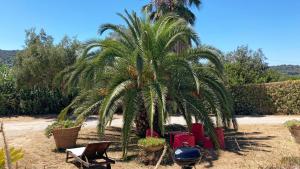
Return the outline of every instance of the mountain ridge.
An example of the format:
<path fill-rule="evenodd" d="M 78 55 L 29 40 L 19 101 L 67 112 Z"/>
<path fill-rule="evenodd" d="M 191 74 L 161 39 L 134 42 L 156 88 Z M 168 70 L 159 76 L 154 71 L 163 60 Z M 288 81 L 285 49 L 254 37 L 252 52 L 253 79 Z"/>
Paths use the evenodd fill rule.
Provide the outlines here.
<path fill-rule="evenodd" d="M 18 52 L 21 50 L 1 50 L 0 48 L 0 64 L 6 64 L 11 66 L 12 64 L 13 66 L 13 61 L 17 53 Z"/>
<path fill-rule="evenodd" d="M 287 75 L 292 76 L 299 76 L 300 74 L 300 65 L 299 65 L 283 64 L 282 65 L 270 66 L 271 69 L 275 70 Z"/>

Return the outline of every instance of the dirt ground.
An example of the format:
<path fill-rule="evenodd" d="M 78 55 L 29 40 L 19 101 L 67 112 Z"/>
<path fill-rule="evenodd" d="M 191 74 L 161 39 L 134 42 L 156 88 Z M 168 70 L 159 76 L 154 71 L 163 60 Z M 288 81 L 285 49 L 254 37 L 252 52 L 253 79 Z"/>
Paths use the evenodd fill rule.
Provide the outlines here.
<path fill-rule="evenodd" d="M 295 156 L 300 157 L 300 145 L 293 142 L 287 129 L 281 125 L 249 125 L 241 124 L 238 133 L 230 132 L 226 132 L 226 141 L 227 149 L 224 151 L 220 151 L 218 156 L 214 159 L 210 161 L 203 161 L 197 165 L 197 169 L 204 168 L 229 169 L 252 168 L 256 168 L 263 167 L 272 163 L 278 162 L 282 157 L 291 156 Z M 53 138 L 48 139 L 44 135 L 43 131 L 28 131 L 26 134 L 8 133 L 8 141 L 10 146 L 21 147 L 25 152 L 25 158 L 18 163 L 19 168 L 36 169 L 78 169 L 77 165 L 73 163 L 65 163 L 65 153 L 56 151 Z M 135 144 L 131 144 L 129 154 L 132 159 L 126 162 L 121 161 L 121 143 L 114 143 L 108 153 L 109 156 L 117 161 L 116 164 L 112 165 L 112 168 L 125 169 L 129 168 L 134 169 L 138 168 L 145 169 L 155 168 L 152 166 L 147 166 L 138 163 L 135 159 L 138 152 L 138 148 Z M 78 141 L 77 142 L 78 146 L 83 145 L 89 142 L 98 140 L 96 128 L 84 127 L 80 132 Z M 114 127 L 109 127 L 106 133 L 106 139 L 113 141 L 120 141 L 120 128 Z M 160 169 L 179 169 L 180 167 L 175 164 L 168 166 L 161 166 Z M 17 117 L 16 119 L 12 119 L 12 121 L 18 121 Z M 133 137 L 132 143 L 136 142 Z M 1 141 L 0 147 L 3 146 Z"/>

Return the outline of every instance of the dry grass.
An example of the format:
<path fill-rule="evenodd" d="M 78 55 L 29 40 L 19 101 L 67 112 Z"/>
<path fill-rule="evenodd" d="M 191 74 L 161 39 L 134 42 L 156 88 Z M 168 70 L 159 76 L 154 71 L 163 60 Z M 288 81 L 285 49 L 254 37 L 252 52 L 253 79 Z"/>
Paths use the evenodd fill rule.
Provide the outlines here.
<path fill-rule="evenodd" d="M 220 151 L 218 157 L 210 158 L 196 167 L 198 168 L 237 169 L 244 168 L 248 169 L 257 168 L 264 168 L 272 164 L 278 163 L 283 157 L 296 156 L 300 157 L 300 146 L 293 142 L 290 137 L 288 130 L 285 127 L 277 125 L 272 126 L 268 125 L 241 125 L 238 133 L 229 132 L 226 134 L 228 149 L 225 151 Z M 65 163 L 65 153 L 56 151 L 53 139 L 47 139 L 43 134 L 43 132 L 33 132 L 23 136 L 17 135 L 7 139 L 11 146 L 22 147 L 25 151 L 25 158 L 21 161 L 19 163 L 20 168 L 25 167 L 31 169 L 43 169 L 44 167 L 47 169 L 76 169 L 78 167 L 72 163 Z M 125 169 L 128 168 L 133 169 L 138 168 L 147 169 L 153 168 L 153 166 L 145 166 L 139 163 L 134 160 L 138 150 L 136 145 L 134 144 L 137 140 L 133 136 L 132 141 L 130 155 L 131 159 L 127 162 L 120 161 L 121 155 L 121 144 L 117 143 L 113 145 L 109 152 L 109 156 L 117 160 L 116 164 L 111 167 L 115 168 Z M 96 129 L 91 129 L 83 128 L 78 139 L 78 144 L 82 145 L 92 141 L 98 140 Z M 116 128 L 110 128 L 107 133 L 106 138 L 113 141 L 120 141 L 120 129 Z M 170 169 L 179 169 L 180 167 L 174 164 L 173 166 L 162 166 L 159 168 Z"/>

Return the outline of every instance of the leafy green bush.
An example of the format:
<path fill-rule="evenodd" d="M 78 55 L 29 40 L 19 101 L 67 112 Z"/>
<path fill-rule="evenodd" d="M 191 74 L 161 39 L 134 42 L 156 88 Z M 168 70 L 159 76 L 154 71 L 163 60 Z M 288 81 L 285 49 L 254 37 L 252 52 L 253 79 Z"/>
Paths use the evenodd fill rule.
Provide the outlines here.
<path fill-rule="evenodd" d="M 288 81 L 271 83 L 246 85 L 236 86 L 231 87 L 231 91 L 233 96 L 235 113 L 241 115 L 252 115 L 256 114 L 256 115 L 279 114 L 300 114 L 300 80 L 293 81 Z"/>
<path fill-rule="evenodd" d="M 165 139 L 160 138 L 148 137 L 146 138 L 141 139 L 138 141 L 138 145 L 144 147 L 153 147 L 163 145 L 165 144 Z"/>
<path fill-rule="evenodd" d="M 45 129 L 45 134 L 48 138 L 52 136 L 54 128 L 55 129 L 69 128 L 74 127 L 79 125 L 71 120 L 65 120 L 63 121 L 56 121 L 50 125 L 46 127 L 48 128 Z"/>
<path fill-rule="evenodd" d="M 288 121 L 287 121 L 283 124 L 287 127 L 290 128 L 296 126 L 300 126 L 300 121 L 298 120 L 290 120 Z"/>
<path fill-rule="evenodd" d="M 13 82 L 9 82 L 11 83 L 0 84 L 0 116 L 9 115 L 28 115 L 51 114 L 57 114 L 67 105 L 68 105 L 72 98 L 72 96 L 67 96 L 63 95 L 61 91 L 57 90 L 43 89 L 38 88 L 34 89 L 23 89 L 17 90 Z"/>

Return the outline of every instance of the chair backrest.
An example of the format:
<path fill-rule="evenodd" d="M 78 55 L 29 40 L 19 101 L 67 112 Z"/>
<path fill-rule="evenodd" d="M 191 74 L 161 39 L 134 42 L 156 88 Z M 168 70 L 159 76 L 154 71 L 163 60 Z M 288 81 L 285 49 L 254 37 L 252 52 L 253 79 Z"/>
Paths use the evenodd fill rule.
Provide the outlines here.
<path fill-rule="evenodd" d="M 88 144 L 85 149 L 83 153 L 83 157 L 84 156 L 89 159 L 94 159 L 98 157 L 103 155 L 105 153 L 112 142 L 110 141 L 100 141 L 102 142 L 90 143 Z"/>
<path fill-rule="evenodd" d="M 195 146 L 195 137 L 191 134 L 178 134 L 174 136 L 173 150 L 174 149 L 176 149 L 180 147 L 184 146 L 185 143 L 189 144 L 187 145 L 193 147 Z"/>

